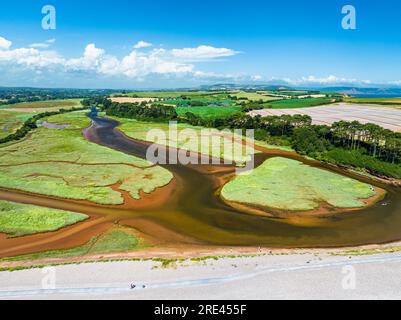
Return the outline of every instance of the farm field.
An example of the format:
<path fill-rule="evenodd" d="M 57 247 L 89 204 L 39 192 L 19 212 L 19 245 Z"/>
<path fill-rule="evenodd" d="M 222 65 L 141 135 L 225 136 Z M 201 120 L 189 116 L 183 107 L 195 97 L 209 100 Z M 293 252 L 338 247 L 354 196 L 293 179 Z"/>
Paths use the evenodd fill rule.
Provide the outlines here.
<path fill-rule="evenodd" d="M 142 98 L 178 98 L 182 96 L 193 96 L 208 95 L 211 93 L 207 91 L 149 91 L 147 92 L 133 92 L 121 94 L 115 94 L 111 96 L 113 97 L 120 96 L 122 95 L 127 97 Z"/>
<path fill-rule="evenodd" d="M 80 99 L 66 99 L 64 100 L 48 100 L 44 101 L 26 102 L 14 104 L 6 105 L 0 105 L 0 110 L 2 109 L 13 110 L 29 112 L 38 112 L 53 111 L 57 111 L 60 109 L 69 109 L 75 107 L 81 107 Z"/>
<path fill-rule="evenodd" d="M 251 100 L 258 100 L 262 99 L 268 101 L 278 99 L 282 99 L 279 97 L 267 96 L 262 93 L 239 91 L 217 91 L 213 92 L 209 91 L 152 91 L 148 92 L 133 92 L 116 95 L 117 94 L 112 95 L 113 98 L 117 98 L 119 96 L 129 97 L 144 98 L 154 98 L 171 99 L 175 99 L 183 97 L 183 96 L 192 98 L 197 100 L 203 97 L 209 99 L 213 99 L 228 98 L 229 95 L 234 96 L 238 98 L 245 98 Z"/>
<path fill-rule="evenodd" d="M 82 100 L 80 99 L 64 99 L 60 100 L 49 100 L 29 102 L 24 102 L 13 104 L 5 105 L 1 105 L 0 108 L 3 109 L 40 109 L 40 112 L 42 109 L 46 109 L 50 108 L 52 109 L 59 108 L 65 108 L 67 109 L 72 107 L 76 107 L 81 105 L 80 101 Z"/>
<path fill-rule="evenodd" d="M 326 203 L 335 208 L 359 208 L 366 205 L 362 199 L 368 199 L 376 194 L 372 186 L 360 182 L 328 171 L 311 167 L 294 160 L 276 157 L 267 160 L 259 167 L 255 169 L 249 174 L 240 174 L 233 180 L 224 186 L 221 192 L 222 198 L 227 201 L 288 211 L 308 211 L 317 209 L 321 206 L 322 202 Z M 246 190 L 243 186 L 247 186 Z"/>
<path fill-rule="evenodd" d="M 0 187 L 19 190 L 64 198 L 89 201 L 101 204 L 123 204 L 124 200 L 120 190 L 126 191 L 135 199 L 140 199 L 140 192 L 151 193 L 157 188 L 167 185 L 173 178 L 171 173 L 144 160 L 109 149 L 89 142 L 82 137 L 82 130 L 90 124 L 90 119 L 86 117 L 85 112 L 75 112 L 49 117 L 46 122 L 69 125 L 63 129 L 49 129 L 42 126 L 26 139 L 14 144 L 0 148 Z"/>
<path fill-rule="evenodd" d="M 14 203 L 6 201 L 0 201 L 0 232 L 5 233 L 10 236 L 21 236 L 44 232 L 55 231 L 65 227 L 87 219 L 87 215 L 76 213 L 53 209 L 44 208 L 31 205 Z"/>
<path fill-rule="evenodd" d="M 394 105 L 397 107 L 401 107 L 401 98 L 394 97 L 386 98 L 367 98 L 351 97 L 348 97 L 344 98 L 344 102 L 359 104 L 377 104 Z"/>
<path fill-rule="evenodd" d="M 206 106 L 205 104 L 212 106 L 215 105 L 223 104 L 228 106 L 229 105 L 234 105 L 235 101 L 227 98 L 226 96 L 218 96 L 214 97 L 210 96 L 205 97 L 201 96 L 203 97 L 196 97 L 189 99 L 172 99 L 164 100 L 159 104 L 167 105 L 171 105 L 179 107 L 192 106 L 196 107 L 199 106 Z M 198 105 L 196 104 L 199 103 Z"/>
<path fill-rule="evenodd" d="M 237 106 L 204 106 L 202 107 L 177 107 L 176 111 L 179 116 L 184 117 L 186 113 L 190 112 L 204 119 L 223 119 L 239 112 L 241 112 L 241 107 Z"/>
<path fill-rule="evenodd" d="M 229 94 L 238 98 L 236 99 L 240 99 L 243 98 L 251 101 L 255 101 L 262 100 L 266 102 L 271 101 L 277 100 L 281 100 L 282 98 L 283 97 L 275 96 L 268 96 L 262 93 L 252 92 L 246 92 L 240 91 L 238 92 L 232 92 Z"/>
<path fill-rule="evenodd" d="M 23 125 L 23 123 L 36 114 L 37 113 L 29 112 L 14 111 L 4 110 L 0 109 L 0 139 L 5 137 L 13 133 Z"/>
<path fill-rule="evenodd" d="M 279 91 L 272 91 L 271 93 L 279 95 L 292 96 L 302 96 L 310 94 L 308 91 L 300 90 L 291 90 L 285 91 L 287 90 L 283 90 Z"/>
<path fill-rule="evenodd" d="M 293 115 L 296 114 L 302 114 L 311 116 L 314 124 L 329 125 L 340 120 L 349 121 L 358 121 L 362 123 L 373 123 L 390 130 L 397 132 L 401 132 L 401 111 L 394 108 L 384 106 L 362 105 L 340 103 L 340 104 L 331 105 L 307 108 L 281 109 L 272 110 L 272 109 L 255 110 L 248 113 L 252 116 L 260 115 L 263 116 L 279 116 L 285 114 Z"/>
<path fill-rule="evenodd" d="M 288 108 L 304 108 L 327 104 L 331 103 L 333 100 L 330 98 L 303 98 L 301 99 L 295 98 L 293 99 L 286 99 L 282 100 L 274 101 L 263 107 L 268 108 L 279 109 Z"/>

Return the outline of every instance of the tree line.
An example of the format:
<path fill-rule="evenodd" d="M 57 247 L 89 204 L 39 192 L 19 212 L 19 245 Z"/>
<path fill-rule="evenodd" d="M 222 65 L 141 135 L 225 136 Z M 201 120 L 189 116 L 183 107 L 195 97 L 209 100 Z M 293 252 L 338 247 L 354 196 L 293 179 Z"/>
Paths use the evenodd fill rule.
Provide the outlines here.
<path fill-rule="evenodd" d="M 313 125 L 311 117 L 306 115 L 258 116 L 252 117 L 243 113 L 238 113 L 226 118 L 206 119 L 188 111 L 184 116 L 179 117 L 174 107 L 155 105 L 149 105 L 145 103 L 113 103 L 107 98 L 97 100 L 96 105 L 106 111 L 106 115 L 149 121 L 166 121 L 175 120 L 197 126 L 211 127 L 220 129 L 224 128 L 241 129 L 255 129 L 255 139 L 269 142 L 273 141 L 288 144 L 298 152 L 318 159 L 342 165 L 350 165 L 365 169 L 374 174 L 383 175 L 401 178 L 401 133 L 393 132 L 371 123 L 363 124 L 356 121 L 351 122 L 341 121 L 334 123 L 330 126 L 322 125 Z"/>
<path fill-rule="evenodd" d="M 114 103 L 108 100 L 102 102 L 101 109 L 106 112 L 107 115 L 141 120 L 157 120 L 161 121 L 170 120 L 175 120 L 179 118 L 174 106 L 157 105 L 155 104 L 149 105 L 145 102 L 139 103 Z M 97 106 L 99 107 L 99 103 Z"/>
<path fill-rule="evenodd" d="M 10 88 L 0 87 L 0 96 L 1 104 L 14 104 L 26 102 L 32 102 L 53 100 L 72 99 L 79 99 L 89 97 L 102 95 L 109 94 L 116 92 L 115 90 L 106 90 L 98 89 L 100 90 L 80 89 L 58 89 L 36 88 Z"/>

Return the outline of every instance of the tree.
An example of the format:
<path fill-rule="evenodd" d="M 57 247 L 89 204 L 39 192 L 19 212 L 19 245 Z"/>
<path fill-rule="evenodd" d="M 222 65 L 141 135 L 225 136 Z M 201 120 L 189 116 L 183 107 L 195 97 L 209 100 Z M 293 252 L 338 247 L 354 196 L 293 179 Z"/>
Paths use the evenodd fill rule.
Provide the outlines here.
<path fill-rule="evenodd" d="M 321 152 L 326 151 L 329 144 L 326 140 L 320 138 L 318 134 L 313 128 L 309 127 L 301 127 L 303 128 L 298 128 L 294 130 L 294 132 L 292 140 L 292 144 L 293 148 L 299 152 L 306 154 L 313 154 L 317 152 Z"/>

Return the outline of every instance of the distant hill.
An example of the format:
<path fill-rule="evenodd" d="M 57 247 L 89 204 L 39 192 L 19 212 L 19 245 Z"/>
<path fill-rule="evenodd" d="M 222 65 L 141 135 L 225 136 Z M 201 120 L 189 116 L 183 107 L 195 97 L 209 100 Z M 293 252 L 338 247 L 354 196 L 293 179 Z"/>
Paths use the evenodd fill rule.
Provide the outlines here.
<path fill-rule="evenodd" d="M 331 92 L 335 92 L 351 96 L 360 97 L 401 97 L 401 88 L 392 88 L 378 87 L 374 88 L 362 87 L 340 86 L 334 87 L 292 87 L 284 85 L 258 84 L 241 84 L 221 83 L 223 84 L 205 85 L 201 86 L 200 90 L 210 91 L 209 90 L 215 91 L 236 90 L 303 90 L 312 91 Z"/>
<path fill-rule="evenodd" d="M 282 85 L 277 85 L 255 84 L 232 84 L 228 83 L 226 84 L 222 84 L 206 85 L 200 86 L 200 90 L 210 91 L 209 90 L 215 91 L 236 90 L 291 90 L 292 88 L 288 86 Z"/>
<path fill-rule="evenodd" d="M 327 92 L 336 92 L 344 94 L 351 96 L 360 97 L 401 97 L 401 88 L 370 88 L 350 87 L 328 87 L 324 88 L 319 88 L 320 91 Z"/>

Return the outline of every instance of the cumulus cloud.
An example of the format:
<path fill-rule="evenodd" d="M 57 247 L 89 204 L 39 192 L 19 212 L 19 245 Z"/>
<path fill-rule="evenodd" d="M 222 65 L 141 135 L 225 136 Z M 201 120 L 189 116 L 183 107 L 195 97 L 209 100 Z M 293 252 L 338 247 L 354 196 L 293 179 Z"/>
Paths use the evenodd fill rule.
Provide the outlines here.
<path fill-rule="evenodd" d="M 44 72 L 48 70 L 62 72 L 81 72 L 91 73 L 114 77 L 126 77 L 131 79 L 140 80 L 149 75 L 190 75 L 194 77 L 204 78 L 211 77 L 219 78 L 220 76 L 204 73 L 196 69 L 194 64 L 187 61 L 193 59 L 198 60 L 229 56 L 235 54 L 234 50 L 222 48 L 216 48 L 208 46 L 200 46 L 195 48 L 175 49 L 170 50 L 159 48 L 144 52 L 137 49 L 141 48 L 148 47 L 150 44 L 143 41 L 138 42 L 133 50 L 127 55 L 121 58 L 109 54 L 103 49 L 98 47 L 93 43 L 88 44 L 84 50 L 82 56 L 75 58 L 68 58 L 61 55 L 54 51 L 48 49 L 49 45 L 55 42 L 55 39 L 50 39 L 45 42 L 33 44 L 28 48 L 10 49 L 12 43 L 4 38 L 0 38 L 0 64 L 3 66 L 8 65 L 13 67 L 18 66 L 22 68 L 27 68 L 36 72 Z"/>
<path fill-rule="evenodd" d="M 154 44 L 144 41 L 140 40 L 142 41 L 137 42 L 133 47 L 135 49 L 139 49 L 143 48 L 152 47 L 153 45 Z"/>
<path fill-rule="evenodd" d="M 187 60 L 208 60 L 217 58 L 226 57 L 232 56 L 238 54 L 239 52 L 226 48 L 218 48 L 210 46 L 204 45 L 200 45 L 199 47 L 193 48 L 173 49 L 171 52 L 174 57 Z"/>
<path fill-rule="evenodd" d="M 10 48 L 12 44 L 12 42 L 8 40 L 3 37 L 0 37 L 0 49 L 2 49 L 6 50 L 10 49 Z"/>
<path fill-rule="evenodd" d="M 40 74 L 47 71 L 57 71 L 60 75 L 62 72 L 96 74 L 114 77 L 124 77 L 137 80 L 141 80 L 148 75 L 188 75 L 194 77 L 199 77 L 198 71 L 193 64 L 178 58 L 172 53 L 179 49 L 167 50 L 162 48 L 154 49 L 144 52 L 140 50 L 133 49 L 129 54 L 120 58 L 109 54 L 103 49 L 98 47 L 93 43 L 88 44 L 84 49 L 82 56 L 75 58 L 67 58 L 48 48 L 49 43 L 54 43 L 55 40 L 51 39 L 43 43 L 33 44 L 27 48 L 10 49 L 11 43 L 4 42 L 0 49 L 0 63 L 3 67 L 8 65 L 10 69 L 17 67 L 33 70 Z"/>
<path fill-rule="evenodd" d="M 65 59 L 59 56 L 56 52 L 50 51 L 43 51 L 33 48 L 19 48 L 12 50 L 0 50 L 0 63 L 7 64 L 15 66 L 16 65 L 32 69 L 43 69 L 47 68 L 49 69 L 55 66 L 62 65 L 65 61 Z"/>

